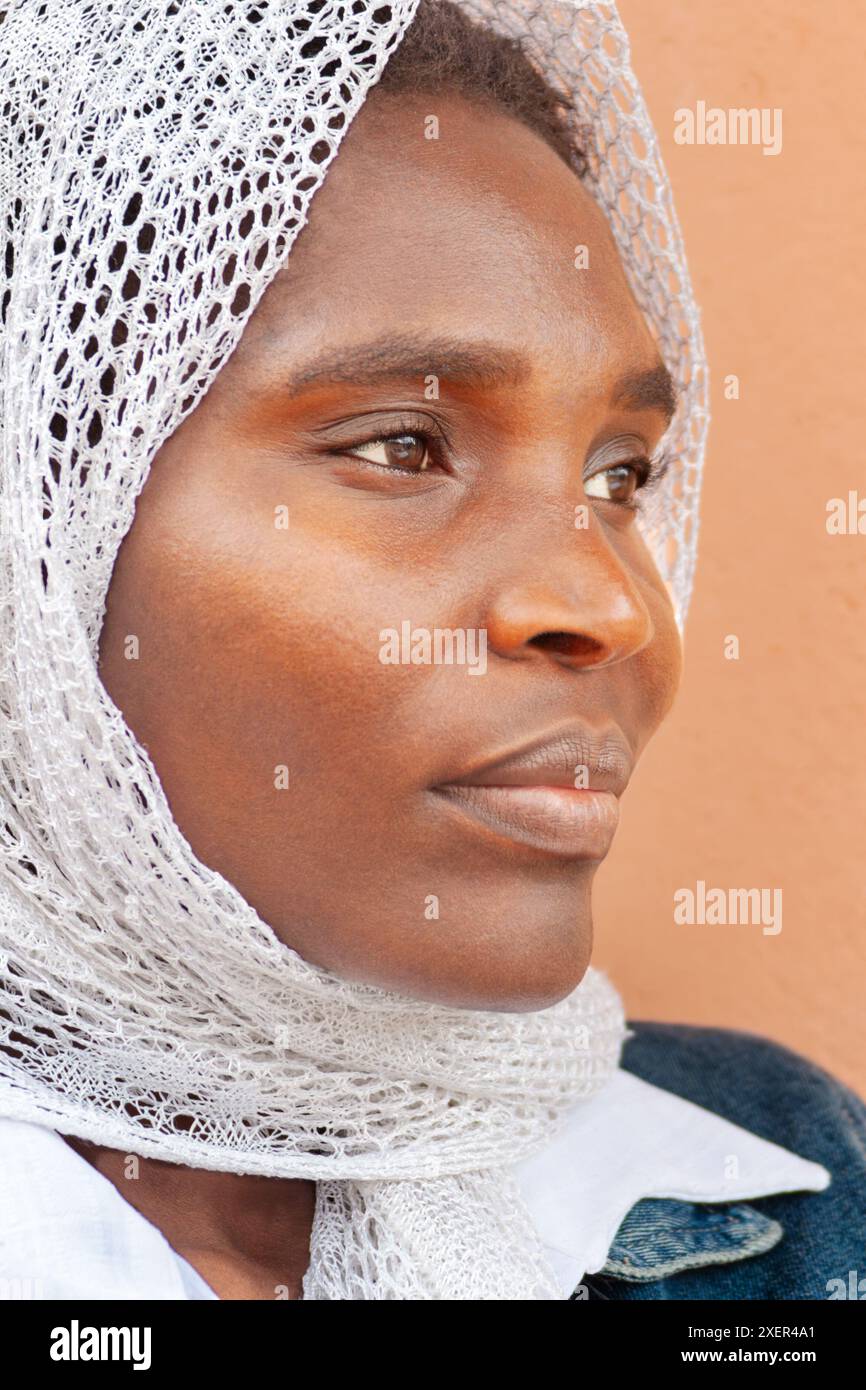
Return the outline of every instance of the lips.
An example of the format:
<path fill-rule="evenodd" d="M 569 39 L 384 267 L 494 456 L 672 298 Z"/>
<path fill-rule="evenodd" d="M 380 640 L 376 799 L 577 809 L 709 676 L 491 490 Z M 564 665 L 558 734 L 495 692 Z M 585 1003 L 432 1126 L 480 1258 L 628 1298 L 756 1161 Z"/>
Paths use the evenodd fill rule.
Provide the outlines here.
<path fill-rule="evenodd" d="M 593 861 L 603 859 L 609 850 L 619 821 L 619 798 L 628 783 L 633 765 L 632 753 L 618 728 L 597 732 L 573 726 L 441 783 L 433 789 L 465 823 L 504 839 L 564 857 Z"/>

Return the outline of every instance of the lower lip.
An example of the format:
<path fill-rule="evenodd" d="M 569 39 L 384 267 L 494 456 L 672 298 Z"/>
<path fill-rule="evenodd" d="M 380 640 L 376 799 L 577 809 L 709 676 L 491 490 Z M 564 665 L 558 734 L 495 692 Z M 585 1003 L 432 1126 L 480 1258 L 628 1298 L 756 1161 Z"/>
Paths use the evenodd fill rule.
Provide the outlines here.
<path fill-rule="evenodd" d="M 477 822 L 512 841 L 552 853 L 579 859 L 602 860 L 609 851 L 619 820 L 619 799 L 610 792 L 543 786 L 471 786 L 450 784 L 437 787 L 436 791 Z"/>

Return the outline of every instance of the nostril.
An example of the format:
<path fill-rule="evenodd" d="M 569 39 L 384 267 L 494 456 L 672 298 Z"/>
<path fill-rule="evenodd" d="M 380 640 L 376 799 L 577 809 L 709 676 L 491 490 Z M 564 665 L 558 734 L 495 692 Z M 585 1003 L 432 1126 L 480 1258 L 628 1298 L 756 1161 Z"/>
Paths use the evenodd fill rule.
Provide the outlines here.
<path fill-rule="evenodd" d="M 584 634 L 561 631 L 552 631 L 537 635 L 531 639 L 529 645 L 574 659 L 586 660 L 599 657 L 604 654 L 604 647 L 602 643 Z"/>

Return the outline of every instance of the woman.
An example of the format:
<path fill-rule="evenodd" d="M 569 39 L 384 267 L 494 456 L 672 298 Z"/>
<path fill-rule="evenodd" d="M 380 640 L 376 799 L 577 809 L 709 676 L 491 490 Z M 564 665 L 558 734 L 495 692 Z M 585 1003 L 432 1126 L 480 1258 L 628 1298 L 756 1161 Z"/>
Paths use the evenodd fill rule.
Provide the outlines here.
<path fill-rule="evenodd" d="M 68 0 L 33 37 L 28 3 L 9 11 L 5 49 L 29 146 L 11 140 L 4 400 L 5 605 L 2 1052 L 4 1280 L 31 1277 L 40 1297 L 482 1299 L 814 1296 L 855 1257 L 851 1212 L 863 1212 L 863 1168 L 837 1168 L 864 1132 L 861 1103 L 806 1061 L 763 1040 L 712 1030 L 624 1025 L 621 1000 L 591 963 L 591 879 L 609 847 L 632 766 L 674 700 L 691 575 L 706 396 L 700 335 L 663 174 L 610 6 L 492 9 L 427 0 L 345 11 L 174 5 L 159 27 L 134 0 L 98 19 Z"/>

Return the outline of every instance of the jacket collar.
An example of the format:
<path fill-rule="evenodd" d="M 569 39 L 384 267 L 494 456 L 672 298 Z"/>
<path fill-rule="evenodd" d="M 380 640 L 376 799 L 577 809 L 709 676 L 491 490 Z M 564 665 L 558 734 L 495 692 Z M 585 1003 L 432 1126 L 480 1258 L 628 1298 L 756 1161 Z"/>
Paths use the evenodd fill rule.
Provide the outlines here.
<path fill-rule="evenodd" d="M 784 1192 L 824 1190 L 832 1179 L 825 1168 L 752 1133 L 720 1116 L 619 1068 L 599 1093 L 576 1106 L 553 1142 L 512 1169 L 565 1295 L 570 1297 L 585 1275 L 601 1271 L 631 1279 L 657 1279 L 680 1270 L 745 1258 L 771 1248 L 783 1235 L 782 1227 L 742 1201 Z M 726 1203 L 725 1208 L 707 1211 L 708 1203 Z"/>

